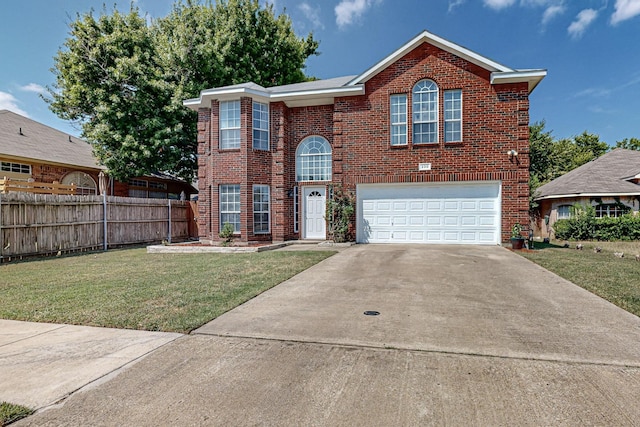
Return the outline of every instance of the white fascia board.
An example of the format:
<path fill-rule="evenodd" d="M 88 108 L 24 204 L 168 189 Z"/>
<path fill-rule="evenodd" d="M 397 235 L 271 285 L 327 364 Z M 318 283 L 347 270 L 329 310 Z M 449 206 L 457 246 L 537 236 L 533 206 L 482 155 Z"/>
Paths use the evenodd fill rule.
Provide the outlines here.
<path fill-rule="evenodd" d="M 295 102 L 307 100 L 320 99 L 332 99 L 336 97 L 353 96 L 362 95 L 365 93 L 364 86 L 359 85 L 357 86 L 351 86 L 327 89 L 276 93 L 270 94 L 270 100 L 274 101 L 282 101 L 288 104 L 290 102 Z"/>
<path fill-rule="evenodd" d="M 541 69 L 539 70 L 518 70 L 507 72 L 491 72 L 491 84 L 499 84 L 518 83 L 527 82 L 529 93 L 531 93 L 547 74 L 546 70 Z"/>
<path fill-rule="evenodd" d="M 423 43 L 428 43 L 462 58 L 489 71 L 496 72 L 513 72 L 514 70 L 461 46 L 426 31 L 425 30 L 407 43 L 351 81 L 346 85 L 352 85 L 364 83 L 405 55 Z"/>
<path fill-rule="evenodd" d="M 364 94 L 364 87 L 361 85 L 356 86 L 314 90 L 273 93 L 247 88 L 236 88 L 214 89 L 205 90 L 201 92 L 200 98 L 188 99 L 183 101 L 183 105 L 196 111 L 200 108 L 206 108 L 210 105 L 210 101 L 214 99 L 221 101 L 237 99 L 242 96 L 247 96 L 252 98 L 257 101 L 266 102 L 274 102 L 281 101 L 290 106 L 315 105 L 319 105 L 332 104 L 334 97 L 345 96 L 352 96 Z"/>
<path fill-rule="evenodd" d="M 552 195 L 535 198 L 536 201 L 541 200 L 546 200 L 566 198 L 589 197 L 607 197 L 636 196 L 640 196 L 640 191 L 638 192 L 627 192 L 605 193 L 580 193 L 570 194 Z"/>

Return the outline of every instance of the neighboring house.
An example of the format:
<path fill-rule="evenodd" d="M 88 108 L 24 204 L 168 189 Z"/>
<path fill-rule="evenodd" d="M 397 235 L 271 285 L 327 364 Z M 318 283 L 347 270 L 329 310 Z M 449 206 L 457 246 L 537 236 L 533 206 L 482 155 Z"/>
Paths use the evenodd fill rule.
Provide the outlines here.
<path fill-rule="evenodd" d="M 629 150 L 618 148 L 605 154 L 598 158 L 573 170 L 540 187 L 536 193 L 535 199 L 539 204 L 539 217 L 536 224 L 536 235 L 543 237 L 553 237 L 553 225 L 558 219 L 571 218 L 571 207 L 575 204 L 588 205 L 593 206 L 597 217 L 617 217 L 629 212 L 637 213 L 640 209 L 640 151 Z"/>
<path fill-rule="evenodd" d="M 0 179 L 7 177 L 13 180 L 31 180 L 39 182 L 51 183 L 55 181 L 65 184 L 76 184 L 77 194 L 101 194 L 99 173 L 105 168 L 98 165 L 92 153 L 92 148 L 87 142 L 7 110 L 0 110 Z M 104 181 L 108 195 L 150 198 L 179 198 L 183 191 L 188 201 L 190 195 L 198 192 L 192 185 L 166 174 L 154 174 L 147 176 L 134 178 L 125 183 L 108 179 Z"/>
<path fill-rule="evenodd" d="M 234 225 L 238 242 L 328 238 L 324 211 L 333 186 L 339 186 L 356 196 L 356 212 L 353 227 L 358 242 L 499 244 L 509 239 L 510 229 L 515 222 L 528 223 L 528 200 L 529 94 L 546 75 L 546 70 L 514 70 L 425 31 L 359 75 L 266 88 L 250 82 L 203 90 L 199 98 L 184 100 L 184 105 L 198 111 L 200 240 L 220 240 L 218 233 L 226 221 Z"/>

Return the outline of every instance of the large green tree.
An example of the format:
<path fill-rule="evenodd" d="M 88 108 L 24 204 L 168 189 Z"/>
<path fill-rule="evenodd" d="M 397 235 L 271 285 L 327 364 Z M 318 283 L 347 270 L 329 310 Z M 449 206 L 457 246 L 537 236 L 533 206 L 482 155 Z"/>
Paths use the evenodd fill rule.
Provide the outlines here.
<path fill-rule="evenodd" d="M 530 194 L 530 212 L 535 212 L 537 205 L 535 199 L 537 189 L 542 185 L 574 169 L 605 154 L 610 148 L 606 142 L 600 141 L 599 136 L 585 131 L 581 134 L 573 137 L 556 140 L 550 131 L 545 131 L 545 121 L 533 123 L 530 127 L 530 178 L 529 182 Z"/>
<path fill-rule="evenodd" d="M 309 56 L 317 53 L 318 44 L 310 33 L 305 39 L 295 36 L 290 19 L 284 14 L 276 16 L 272 6 L 261 7 L 258 0 L 225 0 L 203 3 L 193 0 L 177 2 L 168 16 L 149 23 L 133 5 L 127 14 L 103 9 L 99 17 L 94 17 L 94 11 L 78 16 L 70 25 L 70 35 L 54 59 L 55 84 L 49 90 L 49 108 L 61 118 L 78 122 L 82 129 L 82 136 L 90 142 L 99 161 L 107 167 L 109 174 L 121 180 L 157 171 L 171 172 L 188 180 L 192 178 L 196 167 L 196 115 L 182 106 L 182 99 L 198 96 L 201 89 L 250 81 L 267 86 L 305 81 L 304 64 Z"/>
<path fill-rule="evenodd" d="M 636 138 L 626 138 L 624 139 L 616 142 L 616 148 L 621 148 L 640 151 L 640 139 Z"/>

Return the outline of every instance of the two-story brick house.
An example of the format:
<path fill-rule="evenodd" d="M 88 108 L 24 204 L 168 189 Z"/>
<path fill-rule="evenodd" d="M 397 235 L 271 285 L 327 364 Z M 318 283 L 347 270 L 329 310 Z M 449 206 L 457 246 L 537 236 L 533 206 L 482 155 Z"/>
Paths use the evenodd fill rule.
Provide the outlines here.
<path fill-rule="evenodd" d="M 201 241 L 216 241 L 224 222 L 233 223 L 240 242 L 327 238 L 325 208 L 331 185 L 338 185 L 356 196 L 355 228 L 357 242 L 498 244 L 508 240 L 513 223 L 528 223 L 528 199 L 529 95 L 546 74 L 545 70 L 515 70 L 425 31 L 360 75 L 267 88 L 251 83 L 202 90 L 199 98 L 184 101 L 185 106 L 198 111 L 198 128 L 200 235 Z"/>

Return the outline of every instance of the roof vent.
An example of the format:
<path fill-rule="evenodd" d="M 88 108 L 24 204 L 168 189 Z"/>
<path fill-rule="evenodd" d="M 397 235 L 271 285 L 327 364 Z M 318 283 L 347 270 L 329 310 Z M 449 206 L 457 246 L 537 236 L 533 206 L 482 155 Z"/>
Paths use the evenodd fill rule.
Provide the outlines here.
<path fill-rule="evenodd" d="M 22 129 L 20 126 L 19 131 L 19 135 L 24 135 L 22 131 Z"/>

